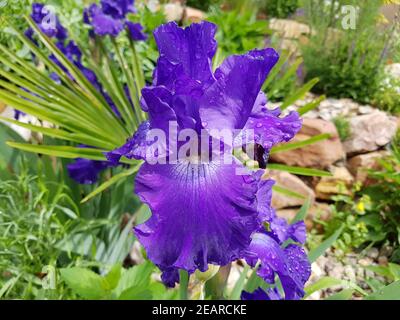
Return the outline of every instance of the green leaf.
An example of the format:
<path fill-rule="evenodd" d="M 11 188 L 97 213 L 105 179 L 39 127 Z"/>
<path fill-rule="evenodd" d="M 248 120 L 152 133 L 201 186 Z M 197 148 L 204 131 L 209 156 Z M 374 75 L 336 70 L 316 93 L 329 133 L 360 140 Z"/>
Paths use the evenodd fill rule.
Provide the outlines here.
<path fill-rule="evenodd" d="M 112 290 L 116 288 L 120 280 L 121 276 L 121 271 L 122 267 L 121 264 L 117 264 L 113 266 L 109 272 L 105 277 L 105 279 L 108 285 L 107 289 L 110 290 Z"/>
<path fill-rule="evenodd" d="M 146 261 L 145 263 L 135 266 L 126 270 L 125 268 L 123 271 L 120 280 L 117 286 L 113 291 L 116 297 L 120 298 L 122 294 L 131 288 L 145 288 L 149 286 L 150 280 L 151 275 L 154 269 L 154 265 Z M 131 290 L 127 292 L 132 292 Z"/>
<path fill-rule="evenodd" d="M 125 179 L 130 176 L 134 174 L 139 170 L 140 164 L 139 164 L 114 176 L 102 184 L 93 191 L 80 202 L 84 203 L 91 199 L 105 190 L 114 184 Z"/>
<path fill-rule="evenodd" d="M 331 247 L 339 237 L 342 232 L 344 228 L 344 226 L 342 226 L 337 230 L 328 238 L 324 241 L 316 248 L 310 251 L 308 257 L 311 263 L 317 260 L 317 258 L 323 255 L 327 249 Z"/>
<path fill-rule="evenodd" d="M 301 199 L 305 199 L 305 196 L 302 195 L 289 189 L 282 187 L 278 185 L 274 185 L 273 188 L 274 191 L 280 193 L 289 197 L 291 197 Z"/>
<path fill-rule="evenodd" d="M 307 198 L 302 206 L 299 211 L 291 222 L 291 224 L 296 223 L 296 222 L 305 220 L 307 214 L 311 204 L 311 199 L 309 198 Z"/>
<path fill-rule="evenodd" d="M 299 175 L 308 176 L 313 176 L 320 177 L 327 176 L 331 176 L 333 175 L 329 172 L 316 169 L 314 169 L 298 167 L 284 165 L 282 164 L 271 163 L 269 164 L 268 165 L 268 169 L 275 170 L 285 171 L 291 173 Z"/>
<path fill-rule="evenodd" d="M 364 269 L 369 270 L 377 274 L 387 278 L 392 281 L 394 281 L 395 280 L 393 275 L 390 270 L 389 267 L 376 265 L 378 266 L 370 265 L 372 266 L 365 266 Z"/>
<path fill-rule="evenodd" d="M 56 138 L 93 146 L 98 147 L 105 147 L 111 150 L 116 146 L 103 140 L 98 140 L 92 137 L 84 135 L 80 136 L 60 129 L 43 127 L 21 122 L 13 119 L 7 118 L 0 116 L 0 120 L 2 120 L 19 126 L 28 129 L 32 131 L 41 133 L 50 137 Z"/>
<path fill-rule="evenodd" d="M 324 95 L 322 95 L 315 100 L 305 105 L 297 110 L 299 114 L 299 115 L 303 115 L 308 112 L 314 109 L 319 106 L 320 103 L 326 99 L 326 96 Z"/>
<path fill-rule="evenodd" d="M 361 288 L 357 285 L 349 281 L 337 279 L 332 277 L 323 277 L 316 282 L 310 285 L 305 288 L 305 293 L 306 293 L 304 298 L 308 297 L 315 292 L 325 289 L 337 286 L 341 286 L 347 288 L 353 289 L 357 291 L 361 294 L 363 295 L 367 295 L 367 293 Z"/>
<path fill-rule="evenodd" d="M 304 98 L 305 94 L 311 90 L 319 81 L 319 79 L 318 78 L 314 78 L 305 84 L 284 100 L 281 106 L 280 105 L 281 110 L 285 110 L 288 107 L 293 104 L 298 100 Z"/>
<path fill-rule="evenodd" d="M 56 146 L 40 145 L 36 145 L 25 143 L 7 142 L 7 145 L 25 151 L 46 155 L 73 159 L 80 158 L 84 158 L 94 160 L 102 161 L 106 160 L 106 159 L 103 153 L 108 150 L 102 150 L 91 148 L 81 148 L 66 146 Z"/>
<path fill-rule="evenodd" d="M 387 286 L 383 288 L 377 292 L 365 297 L 366 300 L 400 300 L 400 281 L 396 281 Z"/>
<path fill-rule="evenodd" d="M 152 298 L 152 294 L 150 290 L 148 288 L 144 287 L 130 287 L 121 293 L 121 294 L 118 298 L 118 300 L 151 300 Z"/>
<path fill-rule="evenodd" d="M 293 143 L 288 143 L 277 146 L 272 148 L 270 154 L 275 154 L 279 152 L 283 152 L 300 148 L 313 144 L 317 142 L 325 140 L 330 138 L 332 136 L 329 134 L 320 134 L 306 140 Z"/>
<path fill-rule="evenodd" d="M 346 289 L 341 291 L 326 298 L 325 300 L 350 300 L 352 297 L 355 290 L 353 289 Z"/>
<path fill-rule="evenodd" d="M 66 283 L 68 287 L 72 289 L 73 292 L 77 294 L 83 298 L 93 300 L 98 300 L 107 297 L 108 293 L 106 289 L 107 285 L 104 278 L 90 270 L 85 268 L 74 267 L 72 268 L 65 268 L 60 270 L 61 277 Z"/>
<path fill-rule="evenodd" d="M 286 51 L 281 54 L 277 63 L 273 68 L 269 74 L 262 88 L 263 91 L 267 90 L 267 89 L 279 73 L 280 72 L 282 67 L 288 60 L 290 56 L 290 54 Z"/>

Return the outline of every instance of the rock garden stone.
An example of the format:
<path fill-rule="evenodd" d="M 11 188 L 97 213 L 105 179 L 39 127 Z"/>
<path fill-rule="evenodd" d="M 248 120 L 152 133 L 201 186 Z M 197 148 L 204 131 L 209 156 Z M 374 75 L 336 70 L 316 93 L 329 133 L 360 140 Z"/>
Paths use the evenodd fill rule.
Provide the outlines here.
<path fill-rule="evenodd" d="M 389 155 L 389 152 L 383 150 L 355 156 L 348 160 L 347 167 L 354 176 L 357 182 L 359 182 L 365 185 L 369 185 L 375 181 L 368 177 L 368 170 L 379 170 L 381 167 L 379 160 Z"/>
<path fill-rule="evenodd" d="M 331 135 L 330 139 L 329 139 L 301 148 L 271 155 L 271 160 L 289 165 L 307 167 L 322 168 L 326 168 L 345 157 L 344 151 L 336 128 L 333 123 L 319 119 L 313 119 L 305 118 L 303 122 L 303 126 L 301 130 L 292 141 L 293 142 L 303 141 L 317 135 L 327 133 Z"/>
<path fill-rule="evenodd" d="M 373 113 L 351 118 L 349 122 L 351 135 L 343 144 L 345 150 L 348 155 L 360 154 L 378 150 L 381 147 L 387 145 L 391 141 L 395 134 L 397 129 L 397 122 L 395 117 L 388 116 L 385 112 L 379 111 L 374 111 Z"/>
<path fill-rule="evenodd" d="M 315 199 L 315 194 L 313 190 L 309 187 L 298 177 L 292 174 L 285 172 L 272 170 L 267 173 L 267 176 L 275 180 L 277 185 L 302 195 L 307 198 Z M 273 208 L 278 209 L 300 206 L 304 203 L 304 199 L 297 198 L 288 196 L 274 191 L 272 198 L 272 204 Z"/>
<path fill-rule="evenodd" d="M 325 199 L 327 200 L 331 198 L 331 196 L 340 194 L 345 195 L 351 195 L 351 187 L 354 181 L 354 179 L 350 172 L 344 167 L 331 167 L 330 170 L 333 176 L 329 177 L 323 177 L 318 183 L 315 188 L 316 192 L 317 198 L 321 199 Z"/>

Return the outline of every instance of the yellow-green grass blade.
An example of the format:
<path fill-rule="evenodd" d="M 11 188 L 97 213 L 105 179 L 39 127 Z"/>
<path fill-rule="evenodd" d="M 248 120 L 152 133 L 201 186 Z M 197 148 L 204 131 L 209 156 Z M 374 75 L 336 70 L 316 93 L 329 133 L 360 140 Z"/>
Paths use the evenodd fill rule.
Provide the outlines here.
<path fill-rule="evenodd" d="M 293 104 L 297 101 L 304 98 L 305 95 L 319 82 L 319 78 L 314 78 L 305 84 L 300 88 L 286 98 L 283 102 L 281 106 L 280 105 L 281 110 L 285 110 L 285 109 Z"/>
<path fill-rule="evenodd" d="M 137 164 L 131 168 L 120 173 L 115 175 L 108 180 L 102 184 L 88 195 L 80 202 L 84 203 L 88 201 L 93 198 L 107 189 L 111 186 L 120 181 L 122 181 L 137 172 L 141 164 Z"/>
<path fill-rule="evenodd" d="M 80 158 L 84 158 L 92 160 L 102 161 L 106 160 L 104 153 L 108 150 L 102 150 L 91 148 L 82 148 L 67 146 L 38 145 L 35 145 L 27 143 L 19 143 L 7 141 L 7 145 L 14 148 L 25 151 L 30 152 L 57 157 L 73 159 Z"/>
<path fill-rule="evenodd" d="M 98 148 L 102 148 L 111 150 L 116 146 L 103 140 L 98 140 L 93 137 L 85 135 L 79 135 L 68 132 L 67 131 L 55 128 L 49 128 L 41 126 L 33 125 L 28 123 L 24 123 L 16 120 L 0 116 L 0 120 L 28 129 L 32 131 L 40 133 L 45 135 L 51 137 L 87 145 L 93 146 Z"/>

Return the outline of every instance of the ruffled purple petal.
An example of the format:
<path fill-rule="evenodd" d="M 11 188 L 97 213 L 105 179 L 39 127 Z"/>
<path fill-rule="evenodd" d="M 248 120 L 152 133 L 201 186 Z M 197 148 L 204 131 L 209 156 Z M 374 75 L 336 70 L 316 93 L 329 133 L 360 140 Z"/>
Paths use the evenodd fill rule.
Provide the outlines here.
<path fill-rule="evenodd" d="M 146 33 L 143 32 L 143 26 L 139 23 L 133 23 L 129 21 L 128 20 L 125 24 L 128 29 L 130 37 L 135 41 L 143 41 L 147 40 L 148 37 Z"/>
<path fill-rule="evenodd" d="M 270 235 L 274 237 L 278 242 L 278 243 L 282 244 L 290 239 L 294 241 L 299 243 L 304 244 L 306 240 L 306 227 L 303 221 L 296 222 L 295 224 L 289 225 L 285 219 L 278 217 L 274 217 L 270 223 L 270 228 L 271 230 Z"/>
<path fill-rule="evenodd" d="M 241 168 L 238 164 L 227 165 L 212 162 L 208 164 L 192 164 L 178 161 L 178 164 L 152 165 L 145 163 L 140 169 L 136 179 L 136 192 L 142 201 L 151 207 L 152 215 L 147 222 L 135 228 L 138 239 L 145 248 L 150 260 L 164 269 L 173 267 L 193 272 L 196 268 L 204 272 L 209 264 L 224 265 L 236 259 L 240 258 L 250 242 L 250 237 L 253 231 L 258 227 L 256 195 L 259 179 L 258 175 L 250 176 L 244 176 L 236 175 L 236 169 Z"/>
<path fill-rule="evenodd" d="M 103 13 L 107 15 L 109 15 L 115 19 L 124 19 L 128 13 L 135 13 L 136 11 L 134 7 L 134 0 L 101 0 L 101 8 Z"/>
<path fill-rule="evenodd" d="M 81 184 L 92 184 L 97 182 L 99 173 L 106 169 L 108 167 L 108 163 L 103 161 L 97 161 L 86 159 L 78 158 L 72 163 L 67 166 L 68 171 L 71 178 L 77 182 Z"/>
<path fill-rule="evenodd" d="M 306 253 L 302 247 L 292 244 L 284 249 L 286 255 L 288 272 L 286 275 L 280 275 L 280 279 L 285 292 L 285 300 L 297 300 L 301 299 L 304 295 L 304 285 L 310 277 L 311 273 L 311 266 Z"/>
<path fill-rule="evenodd" d="M 174 284 L 179 283 L 179 270 L 176 268 L 169 268 L 163 269 L 162 267 L 160 268 L 162 272 L 161 279 L 166 286 L 170 288 L 176 287 L 174 286 L 176 285 Z"/>
<path fill-rule="evenodd" d="M 146 148 L 147 150 L 146 138 L 147 134 L 150 129 L 150 125 L 149 121 L 144 121 L 139 127 L 137 131 L 134 136 L 128 139 L 126 143 L 122 146 L 110 152 L 106 153 L 107 159 L 114 165 L 118 165 L 120 160 L 123 156 L 129 159 L 137 159 L 137 160 L 146 158 Z"/>
<path fill-rule="evenodd" d="M 279 57 L 275 50 L 271 48 L 251 51 L 244 55 L 239 55 L 228 57 L 216 71 L 215 74 L 216 82 L 209 88 L 206 91 L 200 102 L 200 116 L 206 128 L 221 129 L 242 129 L 248 120 L 261 88 L 268 74 L 277 61 Z"/>
<path fill-rule="evenodd" d="M 261 288 L 257 288 L 253 293 L 245 292 L 247 291 L 242 291 L 241 298 L 241 300 L 281 300 L 283 299 L 280 294 L 276 288 L 265 291 Z"/>
<path fill-rule="evenodd" d="M 90 6 L 88 11 L 91 19 L 91 25 L 93 26 L 95 34 L 102 36 L 109 35 L 115 37 L 123 30 L 124 26 L 123 21 L 119 19 L 116 19 L 111 16 L 104 13 L 97 5 L 93 4 L 94 5 Z"/>
<path fill-rule="evenodd" d="M 258 260 L 262 263 L 256 273 L 261 277 L 269 284 L 275 284 L 275 275 L 279 276 L 285 295 L 285 300 L 297 300 L 304 296 L 304 285 L 311 273 L 311 267 L 304 249 L 299 246 L 292 244 L 285 248 L 281 248 L 277 241 L 268 235 L 263 233 L 257 233 L 252 236 L 252 241 L 249 247 L 246 257 L 247 262 L 253 267 Z"/>
<path fill-rule="evenodd" d="M 272 180 L 262 180 L 264 179 L 260 180 L 257 192 L 258 206 L 257 210 L 259 217 L 260 222 L 267 222 L 272 220 L 275 216 L 275 212 L 273 208 L 271 207 L 272 193 L 272 188 L 276 181 Z"/>
<path fill-rule="evenodd" d="M 276 144 L 290 141 L 297 133 L 301 129 L 302 121 L 298 113 L 293 111 L 283 118 L 279 117 L 280 113 L 280 109 L 267 110 L 261 113 L 252 114 L 246 124 L 244 130 L 254 130 L 254 138 L 256 143 L 264 148 L 265 152 L 268 152 Z"/>
<path fill-rule="evenodd" d="M 175 22 L 170 22 L 159 27 L 155 30 L 154 35 L 159 50 L 160 56 L 154 75 L 154 85 L 163 85 L 172 90 L 179 85 L 175 83 L 178 73 L 173 71 L 171 74 L 171 69 L 178 69 L 180 74 L 185 74 L 187 77 L 200 83 L 204 86 L 213 82 L 212 67 L 212 59 L 215 54 L 217 46 L 214 36 L 216 31 L 216 25 L 205 21 L 198 24 L 193 24 L 184 29 L 180 28 Z"/>

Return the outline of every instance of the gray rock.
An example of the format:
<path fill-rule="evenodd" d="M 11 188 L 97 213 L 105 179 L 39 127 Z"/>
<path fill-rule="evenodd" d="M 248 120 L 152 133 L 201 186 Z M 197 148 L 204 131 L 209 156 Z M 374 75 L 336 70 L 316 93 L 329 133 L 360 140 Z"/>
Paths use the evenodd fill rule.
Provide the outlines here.
<path fill-rule="evenodd" d="M 348 155 L 352 155 L 374 151 L 389 143 L 396 133 L 397 127 L 397 122 L 395 118 L 389 116 L 384 112 L 380 111 L 376 111 L 367 115 L 354 117 L 350 119 L 350 125 L 351 135 L 343 144 L 345 150 Z"/>
<path fill-rule="evenodd" d="M 377 259 L 379 255 L 379 250 L 376 248 L 373 247 L 369 249 L 366 254 L 367 254 L 367 256 L 373 259 Z"/>

